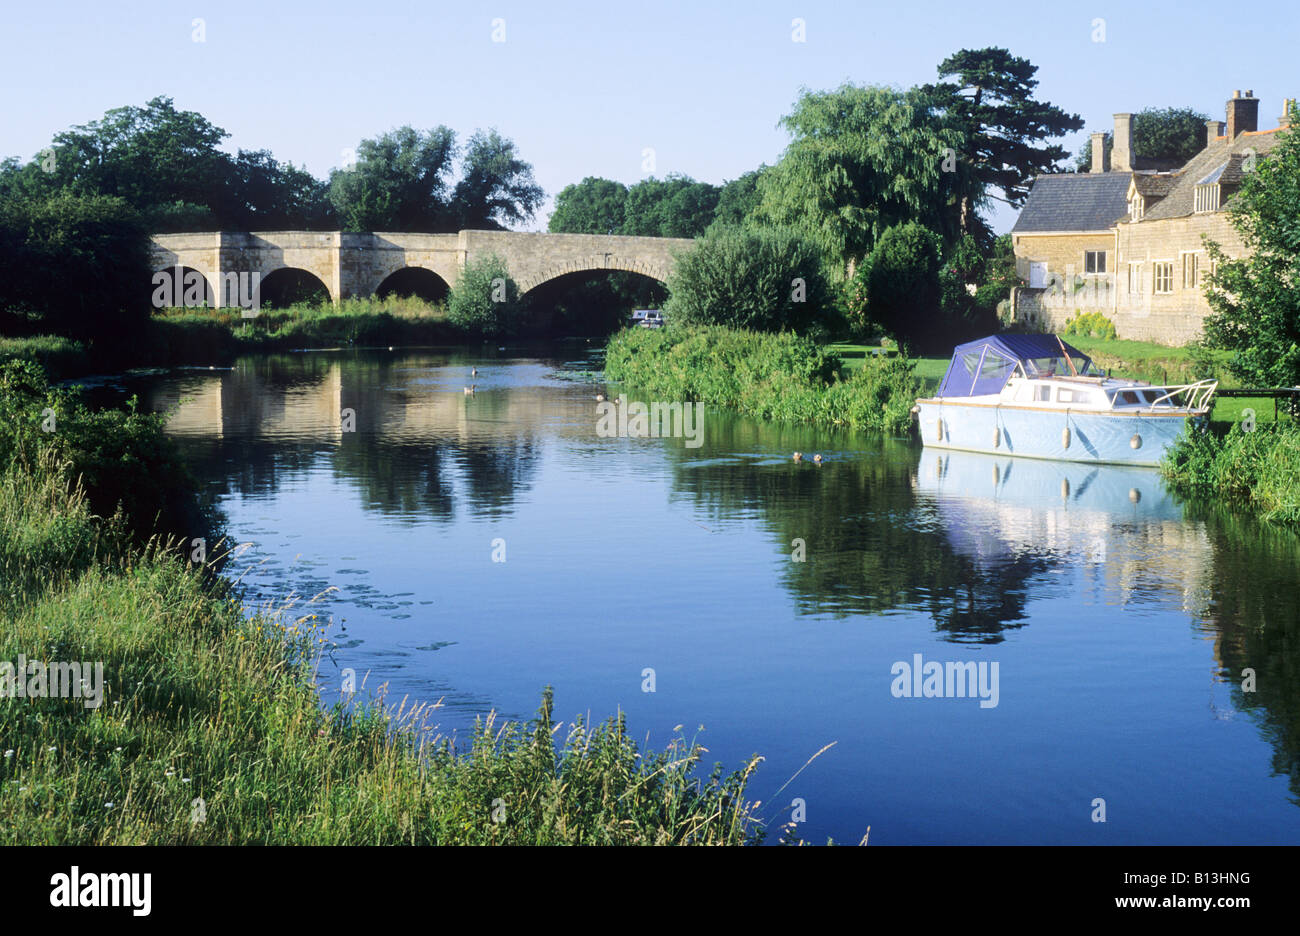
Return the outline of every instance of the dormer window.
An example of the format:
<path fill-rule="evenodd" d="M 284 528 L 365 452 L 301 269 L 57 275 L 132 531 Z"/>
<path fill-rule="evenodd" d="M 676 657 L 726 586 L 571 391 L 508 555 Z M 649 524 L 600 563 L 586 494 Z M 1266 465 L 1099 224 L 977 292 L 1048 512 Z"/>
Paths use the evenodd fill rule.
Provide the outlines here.
<path fill-rule="evenodd" d="M 1194 212 L 1200 213 L 1220 210 L 1221 196 L 1220 180 L 1229 163 L 1225 163 L 1197 182 L 1194 189 Z"/>
<path fill-rule="evenodd" d="M 1197 184 L 1194 191 L 1194 211 L 1198 213 L 1215 211 L 1219 210 L 1221 197 L 1219 184 L 1211 184 L 1201 185 Z"/>
<path fill-rule="evenodd" d="M 1129 212 L 1131 220 L 1135 221 L 1141 220 L 1144 214 L 1145 205 L 1143 196 L 1135 193 L 1129 202 Z"/>

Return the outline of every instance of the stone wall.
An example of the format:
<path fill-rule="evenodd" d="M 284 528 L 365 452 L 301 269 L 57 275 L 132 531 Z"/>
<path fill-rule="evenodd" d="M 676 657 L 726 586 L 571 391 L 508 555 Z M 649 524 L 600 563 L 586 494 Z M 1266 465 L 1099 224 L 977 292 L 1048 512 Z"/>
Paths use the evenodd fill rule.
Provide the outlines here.
<path fill-rule="evenodd" d="M 1119 272 L 1119 288 L 1113 317 L 1119 336 L 1174 345 L 1184 344 L 1200 335 L 1204 318 L 1211 310 L 1204 293 L 1204 278 L 1211 268 L 1203 236 L 1218 242 L 1229 256 L 1241 256 L 1245 251 L 1240 237 L 1223 211 L 1187 217 L 1119 224 L 1117 228 L 1124 269 Z M 1154 289 L 1154 267 L 1158 261 L 1173 262 L 1173 290 L 1166 294 L 1155 294 Z M 1195 286 L 1184 286 L 1183 256 L 1190 253 L 1196 255 L 1197 271 Z M 1130 289 L 1128 263 L 1140 263 L 1140 290 Z"/>

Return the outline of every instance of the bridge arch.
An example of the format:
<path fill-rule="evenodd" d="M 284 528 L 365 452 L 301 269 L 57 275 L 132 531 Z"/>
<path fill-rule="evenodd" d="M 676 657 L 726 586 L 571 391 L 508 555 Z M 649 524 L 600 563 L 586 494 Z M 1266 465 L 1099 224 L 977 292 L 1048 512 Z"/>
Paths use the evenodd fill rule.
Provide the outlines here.
<path fill-rule="evenodd" d="M 426 301 L 435 302 L 445 300 L 450 293 L 450 284 L 436 272 L 424 266 L 408 265 L 397 269 L 385 276 L 375 289 L 374 294 L 381 299 L 391 296 L 416 296 Z"/>
<path fill-rule="evenodd" d="M 621 257 L 608 254 L 601 254 L 572 260 L 546 268 L 539 272 L 525 275 L 516 281 L 521 296 L 550 281 L 576 273 L 619 271 L 639 274 L 666 285 L 669 273 L 666 267 L 655 262 L 636 258 Z"/>
<path fill-rule="evenodd" d="M 328 301 L 334 299 L 327 284 L 313 272 L 299 267 L 289 266 L 280 266 L 261 274 L 259 304 L 276 308 L 284 308 L 297 302 L 305 302 L 323 299 Z"/>
<path fill-rule="evenodd" d="M 210 278 L 200 270 L 184 264 L 177 264 L 154 272 L 152 279 L 152 304 L 155 309 L 184 307 L 190 308 L 215 307 L 214 287 Z"/>

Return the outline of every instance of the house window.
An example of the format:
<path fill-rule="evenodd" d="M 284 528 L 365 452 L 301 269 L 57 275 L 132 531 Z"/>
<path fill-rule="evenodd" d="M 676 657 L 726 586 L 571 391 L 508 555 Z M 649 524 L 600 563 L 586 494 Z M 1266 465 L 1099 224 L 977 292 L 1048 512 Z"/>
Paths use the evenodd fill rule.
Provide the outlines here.
<path fill-rule="evenodd" d="M 1139 295 L 1142 291 L 1142 268 L 1143 264 L 1139 262 L 1130 262 L 1128 265 L 1128 291 Z"/>
<path fill-rule="evenodd" d="M 1084 259 L 1085 273 L 1090 274 L 1103 274 L 1107 272 L 1106 267 L 1106 251 L 1085 251 Z"/>
<path fill-rule="evenodd" d="M 1194 192 L 1194 212 L 1218 211 L 1220 202 L 1220 189 L 1218 184 L 1196 185 Z"/>
<path fill-rule="evenodd" d="M 1182 256 L 1182 276 L 1183 280 L 1182 284 L 1184 289 L 1193 289 L 1197 286 L 1198 264 L 1198 255 L 1195 253 L 1184 253 Z"/>
<path fill-rule="evenodd" d="M 1135 195 L 1129 202 L 1129 210 L 1131 219 L 1135 221 L 1141 219 L 1144 214 L 1144 201 L 1143 197 L 1139 195 Z"/>
<path fill-rule="evenodd" d="M 1153 290 L 1157 294 L 1168 294 L 1173 292 L 1174 265 L 1172 261 L 1160 261 L 1153 264 L 1153 272 L 1154 283 Z"/>

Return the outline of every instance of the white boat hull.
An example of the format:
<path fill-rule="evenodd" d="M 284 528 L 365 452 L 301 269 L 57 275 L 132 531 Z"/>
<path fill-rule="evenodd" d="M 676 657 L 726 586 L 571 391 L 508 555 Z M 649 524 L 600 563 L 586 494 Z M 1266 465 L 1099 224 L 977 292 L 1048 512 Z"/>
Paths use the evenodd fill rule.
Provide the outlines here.
<path fill-rule="evenodd" d="M 1164 413 L 1145 410 L 1108 411 L 1057 409 L 934 398 L 918 400 L 918 422 L 923 445 L 934 448 L 1069 461 L 1156 467 L 1172 444 L 1181 435 L 1190 416 L 1186 411 Z"/>

